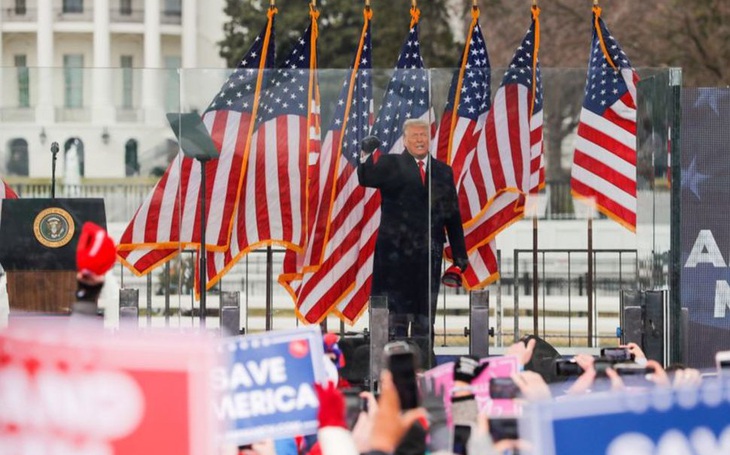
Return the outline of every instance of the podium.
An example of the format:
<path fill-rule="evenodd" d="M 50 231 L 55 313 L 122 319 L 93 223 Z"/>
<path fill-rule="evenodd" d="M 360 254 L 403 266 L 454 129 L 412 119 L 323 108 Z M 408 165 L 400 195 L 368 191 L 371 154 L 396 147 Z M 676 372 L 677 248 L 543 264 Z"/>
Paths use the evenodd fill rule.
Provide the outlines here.
<path fill-rule="evenodd" d="M 76 249 L 83 222 L 92 221 L 106 229 L 104 199 L 89 199 L 6 199 L 2 201 L 2 211 L 0 217 L 0 262 L 7 275 L 7 283 L 10 311 L 18 311 L 52 313 L 68 313 L 75 299 L 76 281 Z"/>

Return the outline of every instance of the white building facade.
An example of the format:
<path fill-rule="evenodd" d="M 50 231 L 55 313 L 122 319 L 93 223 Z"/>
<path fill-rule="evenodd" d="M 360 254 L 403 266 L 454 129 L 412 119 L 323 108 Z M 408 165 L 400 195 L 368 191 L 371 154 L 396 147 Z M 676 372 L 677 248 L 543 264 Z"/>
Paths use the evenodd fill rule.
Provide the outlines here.
<path fill-rule="evenodd" d="M 224 69 L 225 61 L 219 56 L 217 42 L 223 38 L 224 0 L 0 0 L 0 64 L 0 175 L 11 180 L 16 177 L 47 178 L 51 175 L 50 144 L 57 141 L 61 149 L 58 157 L 57 176 L 64 176 L 64 155 L 73 145 L 79 149 L 80 173 L 86 180 L 149 176 L 153 163 L 164 167 L 167 142 L 172 136 L 165 122 L 164 112 L 181 109 L 181 74 L 192 68 Z"/>

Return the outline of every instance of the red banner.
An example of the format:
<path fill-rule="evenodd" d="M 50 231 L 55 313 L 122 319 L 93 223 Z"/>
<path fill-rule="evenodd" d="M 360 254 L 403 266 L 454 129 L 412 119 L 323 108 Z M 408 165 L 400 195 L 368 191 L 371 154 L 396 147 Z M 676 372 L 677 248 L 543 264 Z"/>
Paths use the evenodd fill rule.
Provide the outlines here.
<path fill-rule="evenodd" d="M 34 321 L 30 319 L 20 322 L 12 321 L 10 328 L 0 334 L 0 453 L 10 455 L 45 453 L 94 455 L 164 453 L 206 455 L 214 451 L 214 429 L 211 417 L 209 371 L 214 365 L 214 345 L 196 335 L 132 333 L 128 335 L 81 329 L 63 324 Z"/>

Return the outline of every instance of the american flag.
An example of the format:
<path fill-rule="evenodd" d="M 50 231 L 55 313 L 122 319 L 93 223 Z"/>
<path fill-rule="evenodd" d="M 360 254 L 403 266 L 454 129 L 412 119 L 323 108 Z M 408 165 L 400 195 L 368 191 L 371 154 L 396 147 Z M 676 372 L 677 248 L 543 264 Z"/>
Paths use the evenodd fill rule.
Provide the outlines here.
<path fill-rule="evenodd" d="M 14 199 L 18 198 L 17 194 L 11 188 L 4 180 L 0 179 L 0 216 L 2 209 L 2 199 Z"/>
<path fill-rule="evenodd" d="M 19 197 L 17 195 L 12 189 L 4 180 L 0 179 L 0 183 L 2 183 L 2 185 L 0 185 L 0 199 L 15 199 Z"/>
<path fill-rule="evenodd" d="M 470 166 L 477 152 L 478 139 L 483 133 L 491 103 L 491 72 L 486 44 L 478 22 L 479 10 L 474 8 L 472 14 L 472 21 L 459 68 L 453 75 L 446 104 L 439 128 L 435 150 L 435 154 L 438 159 L 451 165 L 453 170 L 463 224 L 468 225 L 474 216 L 479 214 L 489 201 L 488 194 L 481 192 L 474 182 L 484 180 L 483 175 L 490 170 Z M 467 245 L 468 256 L 470 266 L 464 275 L 464 284 L 467 289 L 481 288 L 497 278 L 496 244 L 493 239 L 483 245 Z M 447 258 L 451 250 L 447 248 Z"/>
<path fill-rule="evenodd" d="M 415 7 L 411 11 L 412 19 L 410 29 L 401 49 L 395 68 L 386 88 L 377 117 L 369 133 L 381 139 L 380 153 L 403 153 L 404 149 L 402 138 L 404 122 L 409 119 L 419 119 L 431 123 L 434 117 L 430 103 L 428 71 L 424 67 L 420 49 L 418 18 L 420 12 Z M 377 238 L 377 229 L 380 224 L 380 197 L 376 189 L 364 188 L 365 198 L 362 203 L 364 210 L 359 226 L 360 232 L 358 255 L 356 262 L 357 274 L 354 289 L 337 304 L 336 313 L 347 322 L 352 323 L 360 316 L 365 309 L 370 295 L 375 245 Z M 357 161 L 350 162 L 357 168 Z M 355 176 L 355 185 L 359 184 Z"/>
<path fill-rule="evenodd" d="M 248 52 L 214 98 L 202 118 L 220 154 L 218 159 L 207 162 L 205 197 L 208 210 L 206 218 L 206 250 L 223 251 L 228 248 L 235 210 L 248 157 L 252 126 L 251 118 L 256 114 L 261 89 L 268 74 L 264 69 L 274 67 L 274 25 L 275 9 L 269 9 L 267 24 L 257 37 Z M 150 194 L 139 208 L 120 239 L 119 255 L 123 263 L 134 272 L 141 275 L 175 256 L 181 248 L 200 245 L 199 223 L 201 172 L 200 163 L 179 153 Z"/>
<path fill-rule="evenodd" d="M 544 184 L 544 166 L 542 148 L 543 102 L 541 72 L 537 56 L 539 39 L 539 8 L 533 7 L 531 24 L 515 54 L 498 90 L 491 108 L 487 116 L 486 125 L 477 145 L 477 152 L 469 165 L 471 174 L 475 180 L 473 186 L 476 193 L 488 199 L 488 204 L 465 225 L 465 239 L 468 250 L 488 243 L 500 232 L 514 222 L 522 218 L 527 194 L 538 191 Z"/>
<path fill-rule="evenodd" d="M 368 134 L 372 120 L 372 91 L 371 78 L 372 56 L 370 25 L 372 10 L 367 6 L 364 11 L 365 20 L 356 54 L 348 77 L 344 82 L 335 109 L 333 120 L 325 136 L 319 159 L 319 185 L 321 197 L 316 212 L 318 219 L 309 235 L 307 248 L 323 248 L 320 260 L 308 252 L 311 262 L 298 273 L 284 268 L 288 279 L 295 277 L 290 283 L 291 291 L 297 297 L 296 304 L 298 317 L 308 323 L 319 323 L 338 303 L 361 300 L 367 302 L 370 276 L 363 273 L 365 266 L 361 252 L 365 248 L 374 249 L 374 239 L 362 239 L 362 232 L 374 232 L 372 216 L 365 218 L 367 214 L 373 214 L 380 202 L 366 195 L 365 188 L 358 186 L 356 170 L 360 149 L 360 141 Z"/>
<path fill-rule="evenodd" d="M 600 17 L 601 9 L 594 6 L 592 43 L 583 105 L 580 116 L 571 175 L 571 189 L 574 196 L 593 205 L 601 212 L 633 232 L 636 228 L 636 87 L 639 79 L 629 60 Z"/>
<path fill-rule="evenodd" d="M 279 69 L 275 70 L 267 89 L 262 93 L 240 198 L 234 217 L 235 225 L 231 237 L 230 248 L 223 253 L 209 252 L 207 273 L 212 285 L 220 279 L 243 255 L 256 248 L 266 245 L 279 245 L 298 252 L 302 251 L 305 236 L 307 159 L 310 145 L 310 113 L 318 110 L 313 92 L 315 87 L 316 59 L 312 44 L 316 42 L 316 21 L 312 23 L 296 42 L 291 52 Z"/>

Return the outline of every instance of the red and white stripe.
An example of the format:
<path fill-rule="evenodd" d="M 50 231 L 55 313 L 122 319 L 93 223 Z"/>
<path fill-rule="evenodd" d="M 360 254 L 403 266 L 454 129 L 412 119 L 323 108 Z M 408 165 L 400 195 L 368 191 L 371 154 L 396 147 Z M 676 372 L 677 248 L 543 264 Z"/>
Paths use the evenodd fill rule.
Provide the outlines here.
<path fill-rule="evenodd" d="M 0 179 L 0 216 L 2 211 L 2 199 L 17 199 L 18 197 L 16 193 L 12 189 L 4 180 Z"/>
<path fill-rule="evenodd" d="M 571 174 L 571 188 L 574 195 L 596 206 L 600 211 L 632 231 L 636 230 L 636 209 L 637 203 L 636 180 L 636 86 L 638 79 L 636 72 L 630 69 L 621 69 L 621 75 L 629 90 L 620 99 L 606 110 L 602 117 L 586 109 L 581 111 Z"/>
<path fill-rule="evenodd" d="M 19 197 L 17 195 L 12 189 L 5 181 L 0 179 L 1 184 L 3 185 L 0 185 L 0 199 L 15 199 Z"/>
<path fill-rule="evenodd" d="M 120 239 L 119 255 L 137 273 L 143 274 L 165 257 L 169 257 L 169 250 L 192 245 L 198 246 L 200 242 L 200 204 L 201 168 L 200 163 L 179 153 L 153 190 L 140 207 Z M 212 250 L 224 250 L 227 246 L 243 168 L 245 145 L 251 114 L 224 110 L 207 112 L 203 117 L 203 121 L 216 146 L 221 152 L 219 158 L 206 163 L 206 248 Z M 148 248 L 164 250 L 155 255 L 156 260 L 141 260 L 149 257 Z M 129 252 L 140 248 L 140 252 L 136 255 Z"/>
<path fill-rule="evenodd" d="M 492 107 L 487 116 L 486 126 L 478 143 L 477 150 L 469 164 L 470 169 L 460 184 L 459 193 L 463 211 L 472 216 L 465 224 L 465 236 L 467 251 L 491 241 L 498 233 L 523 216 L 526 194 L 539 188 L 544 180 L 544 166 L 542 162 L 542 110 L 531 116 L 531 94 L 527 88 L 518 84 L 508 84 L 498 90 Z"/>
<path fill-rule="evenodd" d="M 306 161 L 309 137 L 306 117 L 295 115 L 282 115 L 260 125 L 252 135 L 250 151 L 239 204 L 234 214 L 235 226 L 231 235 L 230 248 L 222 253 L 209 252 L 207 276 L 211 287 L 246 253 L 261 246 L 278 245 L 297 250 L 302 250 L 304 223 Z"/>

